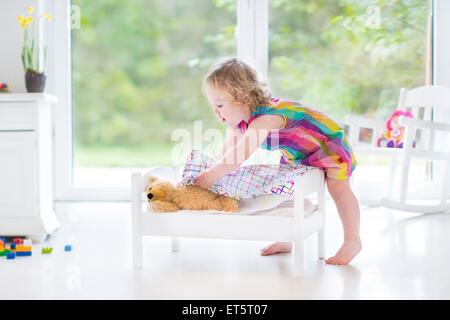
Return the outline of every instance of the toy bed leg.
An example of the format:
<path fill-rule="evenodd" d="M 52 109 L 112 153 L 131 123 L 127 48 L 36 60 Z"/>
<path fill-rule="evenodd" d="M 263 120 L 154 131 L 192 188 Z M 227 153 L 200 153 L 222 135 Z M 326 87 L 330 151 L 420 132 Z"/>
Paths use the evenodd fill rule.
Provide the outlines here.
<path fill-rule="evenodd" d="M 318 255 L 319 259 L 325 259 L 325 222 L 326 224 L 325 216 L 326 216 L 325 212 L 326 208 L 325 203 L 326 205 L 325 192 L 325 183 L 322 183 L 318 191 L 318 210 L 322 215 L 324 220 L 322 226 L 322 227 L 318 232 Z"/>
<path fill-rule="evenodd" d="M 141 228 L 142 204 L 142 200 L 141 196 L 142 192 L 141 184 L 142 178 L 140 173 L 133 173 L 131 181 L 131 194 L 132 216 L 132 254 L 133 268 L 136 269 L 142 268 L 143 262 L 143 237 Z"/>
<path fill-rule="evenodd" d="M 303 277 L 304 272 L 303 259 L 303 243 L 304 237 L 303 233 L 304 215 L 304 194 L 302 188 L 295 188 L 294 207 L 294 256 L 295 264 L 294 262 L 295 270 L 295 277 Z"/>
<path fill-rule="evenodd" d="M 172 237 L 171 240 L 171 248 L 172 252 L 178 252 L 180 247 L 180 242 L 178 238 Z"/>

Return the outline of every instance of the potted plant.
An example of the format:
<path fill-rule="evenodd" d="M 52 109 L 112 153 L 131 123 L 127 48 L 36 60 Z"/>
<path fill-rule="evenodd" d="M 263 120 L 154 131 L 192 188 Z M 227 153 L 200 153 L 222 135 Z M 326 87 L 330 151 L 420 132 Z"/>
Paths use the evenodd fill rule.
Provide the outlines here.
<path fill-rule="evenodd" d="M 26 87 L 28 92 L 43 92 L 45 87 L 45 82 L 46 78 L 45 71 L 46 53 L 47 49 L 46 45 L 41 44 L 38 37 L 37 46 L 35 40 L 36 34 L 39 35 L 39 29 L 42 19 L 46 20 L 50 20 L 52 16 L 47 13 L 40 15 L 36 20 L 34 17 L 34 7 L 28 7 L 27 11 L 30 16 L 19 16 L 18 19 L 20 25 L 24 31 L 24 41 L 21 54 L 22 62 L 25 73 L 25 79 Z"/>

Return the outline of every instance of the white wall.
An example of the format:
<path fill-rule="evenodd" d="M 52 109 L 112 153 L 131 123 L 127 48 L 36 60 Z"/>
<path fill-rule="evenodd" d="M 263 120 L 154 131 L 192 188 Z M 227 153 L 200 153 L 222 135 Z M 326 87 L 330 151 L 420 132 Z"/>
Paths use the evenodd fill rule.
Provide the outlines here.
<path fill-rule="evenodd" d="M 21 59 L 21 53 L 23 42 L 23 30 L 20 26 L 17 19 L 18 16 L 27 14 L 27 8 L 32 5 L 37 10 L 39 10 L 40 0 L 0 0 L 0 82 L 8 82 L 11 86 L 11 91 L 16 92 L 26 92 L 24 76 L 24 72 Z"/>

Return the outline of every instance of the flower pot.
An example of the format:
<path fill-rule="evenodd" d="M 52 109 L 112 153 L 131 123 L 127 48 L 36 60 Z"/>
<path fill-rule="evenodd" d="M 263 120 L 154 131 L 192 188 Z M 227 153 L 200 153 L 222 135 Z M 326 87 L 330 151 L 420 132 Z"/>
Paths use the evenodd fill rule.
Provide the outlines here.
<path fill-rule="evenodd" d="M 45 87 L 46 74 L 42 73 L 37 73 L 33 71 L 29 70 L 27 70 L 25 75 L 25 79 L 26 87 L 28 92 L 43 92 Z"/>

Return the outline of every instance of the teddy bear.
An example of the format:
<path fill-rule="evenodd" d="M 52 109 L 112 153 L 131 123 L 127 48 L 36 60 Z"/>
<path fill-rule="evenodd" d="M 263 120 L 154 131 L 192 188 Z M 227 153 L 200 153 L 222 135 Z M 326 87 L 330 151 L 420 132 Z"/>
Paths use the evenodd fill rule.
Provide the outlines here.
<path fill-rule="evenodd" d="M 196 185 L 183 185 L 179 183 L 175 185 L 168 181 L 162 180 L 156 177 L 150 177 L 147 184 L 146 189 L 147 197 L 149 201 L 149 205 L 153 212 L 172 212 L 180 210 L 215 210 L 231 212 L 237 212 L 238 208 L 238 201 L 233 198 L 211 192 L 210 190 L 204 189 Z"/>

